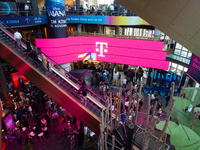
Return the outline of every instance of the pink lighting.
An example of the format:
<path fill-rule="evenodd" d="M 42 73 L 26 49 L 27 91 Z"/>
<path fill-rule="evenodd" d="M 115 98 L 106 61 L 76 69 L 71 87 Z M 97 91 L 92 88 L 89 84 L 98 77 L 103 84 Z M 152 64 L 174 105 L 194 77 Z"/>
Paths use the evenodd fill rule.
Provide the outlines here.
<path fill-rule="evenodd" d="M 167 53 L 162 51 L 164 43 L 159 41 L 132 40 L 128 39 L 107 38 L 99 37 L 68 37 L 70 38 L 48 39 L 36 39 L 36 46 L 40 48 L 44 53 L 50 57 L 59 64 L 63 64 L 69 62 L 83 60 L 83 58 L 78 58 L 78 56 L 87 53 L 96 53 L 96 60 L 99 61 L 124 64 L 140 66 L 152 68 L 164 69 L 168 69 L 169 65 L 169 62 L 165 61 Z"/>

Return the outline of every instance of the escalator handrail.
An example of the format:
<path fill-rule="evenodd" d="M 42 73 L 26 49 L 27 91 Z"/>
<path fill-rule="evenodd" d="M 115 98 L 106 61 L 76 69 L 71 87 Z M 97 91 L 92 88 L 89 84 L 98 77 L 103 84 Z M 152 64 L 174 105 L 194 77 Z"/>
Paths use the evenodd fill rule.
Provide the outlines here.
<path fill-rule="evenodd" d="M 34 60 L 34 64 L 35 63 L 41 67 L 52 76 L 66 87 L 65 89 L 67 89 L 68 91 L 68 89 L 82 100 L 88 104 L 86 105 L 88 105 L 92 106 L 95 110 L 99 112 L 100 115 L 101 113 L 101 111 L 88 102 L 81 96 L 69 87 L 67 87 L 69 86 L 65 84 L 52 73 L 48 70 L 42 65 L 40 64 L 29 56 L 30 55 L 25 54 L 27 53 L 25 52 L 20 48 L 12 41 L 7 38 L 7 37 L 2 34 L 2 36 L 3 36 L 16 47 L 22 51 L 22 53 L 26 55 L 26 57 L 27 55 L 30 60 L 31 58 L 33 62 Z M 32 65 L 30 63 L 29 61 L 29 65 Z M 5 33 L 3 30 L 2 31 Z M 86 108 L 88 109 L 87 106 Z M 90 111 L 92 112 L 91 109 Z M 97 117 L 99 118 L 98 115 Z M 7 33 L 6 35 L 8 35 Z"/>
<path fill-rule="evenodd" d="M 32 45 L 34 48 L 35 49 L 41 53 L 45 55 L 45 57 L 46 57 L 56 64 L 58 66 L 60 66 L 58 67 L 65 71 L 66 74 L 74 79 L 74 82 L 75 80 L 77 84 L 78 82 L 79 87 L 81 83 L 73 76 L 68 72 L 61 66 L 54 61 L 48 56 L 36 47 L 37 46 Z M 96 92 L 93 92 L 90 88 L 86 87 L 88 91 L 89 91 L 99 99 L 104 102 L 105 105 L 106 103 L 106 101 L 95 93 Z M 7 29 L 8 27 L 11 31 L 15 32 L 11 27 L 6 24 L 1 20 L 0 20 L 3 24 L 7 26 Z M 22 38 L 26 43 L 27 40 L 26 39 L 22 37 Z"/>

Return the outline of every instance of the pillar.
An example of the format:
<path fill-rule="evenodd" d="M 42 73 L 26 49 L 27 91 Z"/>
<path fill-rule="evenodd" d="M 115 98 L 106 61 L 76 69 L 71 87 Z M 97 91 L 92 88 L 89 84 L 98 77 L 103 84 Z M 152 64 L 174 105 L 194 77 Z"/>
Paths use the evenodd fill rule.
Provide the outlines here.
<path fill-rule="evenodd" d="M 80 0 L 76 0 L 76 15 L 79 15 L 80 2 Z"/>
<path fill-rule="evenodd" d="M 35 16 L 39 15 L 38 6 L 37 0 L 31 0 L 32 10 L 33 16 Z"/>
<path fill-rule="evenodd" d="M 36 26 L 36 32 L 37 38 L 42 38 L 42 37 L 41 27 L 40 26 Z"/>
<path fill-rule="evenodd" d="M 66 17 L 65 8 L 65 0 L 45 0 L 46 9 L 47 13 L 48 24 L 49 36 L 51 38 L 63 38 L 68 36 L 67 29 Z"/>
<path fill-rule="evenodd" d="M 116 26 L 115 29 L 115 34 L 118 35 L 120 34 L 119 26 Z"/>
<path fill-rule="evenodd" d="M 77 24 L 77 30 L 78 32 L 82 32 L 82 24 Z"/>
<path fill-rule="evenodd" d="M 159 31 L 156 27 L 155 30 L 154 37 L 160 37 L 160 29 Z"/>
<path fill-rule="evenodd" d="M 7 95 L 9 91 L 7 86 L 6 79 L 2 68 L 1 61 L 0 64 L 0 84 L 5 98 L 6 96 Z"/>
<path fill-rule="evenodd" d="M 103 34 L 103 25 L 99 25 L 99 33 Z"/>
<path fill-rule="evenodd" d="M 132 138 L 133 138 L 134 126 L 133 124 L 129 124 L 128 126 L 127 139 L 126 146 L 126 150 L 131 150 Z"/>

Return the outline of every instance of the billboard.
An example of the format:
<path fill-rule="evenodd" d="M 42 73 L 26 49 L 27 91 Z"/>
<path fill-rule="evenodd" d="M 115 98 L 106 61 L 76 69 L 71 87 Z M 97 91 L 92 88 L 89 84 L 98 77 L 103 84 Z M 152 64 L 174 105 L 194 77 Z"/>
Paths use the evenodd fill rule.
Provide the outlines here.
<path fill-rule="evenodd" d="M 15 127 L 15 123 L 13 119 L 11 112 L 8 116 L 7 114 L 7 117 L 5 117 L 4 121 L 7 131 L 9 128 L 14 129 Z"/>
<path fill-rule="evenodd" d="M 45 0 L 46 12 L 47 13 L 48 25 L 49 34 L 51 38 L 58 38 L 67 37 L 67 25 L 66 21 L 65 4 L 65 0 Z"/>
<path fill-rule="evenodd" d="M 17 7 L 16 2 L 0 2 L 0 15 L 15 15 L 16 14 L 18 10 Z"/>
<path fill-rule="evenodd" d="M 193 54 L 190 65 L 189 70 L 187 74 L 189 76 L 193 79 L 198 83 L 200 84 L 200 58 L 194 54 Z"/>
<path fill-rule="evenodd" d="M 167 70 L 169 66 L 169 62 L 165 61 L 167 52 L 162 51 L 164 43 L 159 41 L 132 40 L 130 39 L 109 38 L 101 37 L 67 37 L 69 38 L 51 39 L 36 39 L 36 46 L 40 48 L 43 52 L 57 63 L 59 64 L 63 64 L 75 61 L 88 60 L 94 60 L 106 62 L 123 64 L 139 66 L 154 68 L 163 69 Z"/>

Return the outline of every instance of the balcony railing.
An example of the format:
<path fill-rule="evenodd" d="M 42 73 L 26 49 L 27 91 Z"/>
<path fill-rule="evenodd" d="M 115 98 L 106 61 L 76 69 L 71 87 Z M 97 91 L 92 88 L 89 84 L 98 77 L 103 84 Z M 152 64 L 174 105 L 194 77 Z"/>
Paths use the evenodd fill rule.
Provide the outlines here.
<path fill-rule="evenodd" d="M 160 37 L 151 37 L 135 36 L 119 35 L 106 34 L 96 33 L 80 32 L 75 31 L 71 33 L 72 38 L 73 37 L 78 36 L 93 36 L 106 37 L 117 38 L 132 39 L 145 40 L 156 41 L 160 41 Z"/>
<path fill-rule="evenodd" d="M 66 15 L 87 15 L 104 16 L 136 16 L 136 15 L 129 11 L 105 11 L 101 9 L 95 11 L 87 10 L 89 11 L 81 10 L 72 10 L 66 11 Z M 46 11 L 45 10 L 31 11 L 23 11 L 13 10 L 9 12 L 8 10 L 0 10 L 0 16 L 11 16 L 9 17 L 14 16 L 12 17 L 17 16 L 33 16 L 42 15 L 46 15 Z"/>

